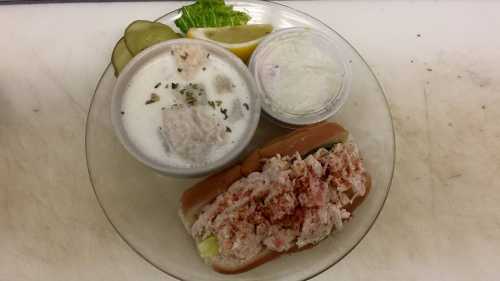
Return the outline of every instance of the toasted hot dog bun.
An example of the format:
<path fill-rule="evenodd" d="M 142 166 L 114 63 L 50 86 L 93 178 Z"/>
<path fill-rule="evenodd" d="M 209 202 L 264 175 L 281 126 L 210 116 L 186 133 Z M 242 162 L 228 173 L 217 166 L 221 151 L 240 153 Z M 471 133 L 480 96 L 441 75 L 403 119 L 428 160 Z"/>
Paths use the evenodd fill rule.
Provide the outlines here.
<path fill-rule="evenodd" d="M 276 138 L 262 148 L 254 151 L 242 164 L 241 170 L 243 175 L 246 176 L 252 172 L 260 170 L 262 163 L 260 159 L 270 158 L 278 154 L 283 155 L 281 156 L 291 155 L 298 151 L 303 156 L 316 149 L 325 146 L 330 146 L 335 143 L 345 142 L 348 136 L 348 132 L 342 127 L 335 123 L 324 122 L 319 124 L 301 128 L 281 137 Z"/>
<path fill-rule="evenodd" d="M 179 213 L 181 218 L 189 233 L 192 225 L 203 207 L 213 201 L 217 196 L 225 191 L 237 180 L 261 169 L 263 164 L 261 160 L 272 157 L 278 154 L 282 156 L 292 155 L 297 152 L 303 156 L 321 147 L 331 147 L 333 144 L 346 141 L 349 133 L 342 127 L 336 123 L 324 122 L 318 124 L 297 129 L 286 135 L 276 138 L 263 147 L 252 152 L 242 163 L 226 169 L 203 180 L 184 192 L 181 199 L 181 208 Z M 278 257 L 283 254 L 305 250 L 313 247 L 315 245 L 311 245 L 301 248 L 293 248 L 286 252 L 277 252 L 269 250 L 264 250 L 256 256 L 249 260 L 243 263 L 239 260 L 235 260 L 223 259 L 217 256 L 205 261 L 212 265 L 214 270 L 221 273 L 230 274 L 240 273 L 251 269 Z M 367 183 L 365 196 L 355 198 L 346 208 L 351 213 L 364 199 L 367 195 L 371 187 L 371 182 L 367 174 Z"/>

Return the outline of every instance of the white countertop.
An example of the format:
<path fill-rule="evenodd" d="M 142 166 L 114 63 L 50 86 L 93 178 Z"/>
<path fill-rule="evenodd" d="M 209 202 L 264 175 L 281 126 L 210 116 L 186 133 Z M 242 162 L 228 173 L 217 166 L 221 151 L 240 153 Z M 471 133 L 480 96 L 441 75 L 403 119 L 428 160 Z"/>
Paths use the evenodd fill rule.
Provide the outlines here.
<path fill-rule="evenodd" d="M 500 39 L 498 35 L 500 2 L 426 1 L 366 1 L 344 2 L 311 1 L 285 3 L 311 14 L 333 27 L 356 47 L 373 68 L 384 86 L 391 105 L 397 137 L 397 166 L 392 189 L 385 207 L 372 230 L 350 255 L 314 280 L 500 280 L 500 110 Z M 92 93 L 101 74 L 108 63 L 113 45 L 129 22 L 137 18 L 154 19 L 182 3 L 163 3 L 65 4 L 0 6 L 0 281 L 44 280 L 171 280 L 139 257 L 119 238 L 105 218 L 91 189 L 84 157 L 84 125 Z"/>

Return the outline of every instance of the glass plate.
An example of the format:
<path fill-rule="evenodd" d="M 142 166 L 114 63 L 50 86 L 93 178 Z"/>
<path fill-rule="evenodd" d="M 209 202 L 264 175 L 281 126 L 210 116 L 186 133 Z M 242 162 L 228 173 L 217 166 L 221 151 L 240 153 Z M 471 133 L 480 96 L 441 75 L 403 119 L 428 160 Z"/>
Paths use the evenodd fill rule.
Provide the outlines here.
<path fill-rule="evenodd" d="M 118 233 L 131 248 L 156 268 L 171 276 L 185 280 L 304 280 L 319 274 L 339 261 L 351 251 L 368 232 L 380 212 L 389 191 L 394 168 L 395 148 L 391 115 L 381 86 L 364 60 L 350 44 L 332 29 L 318 20 L 297 10 L 270 1 L 229 1 L 236 9 L 245 11 L 252 16 L 251 23 L 271 23 L 276 29 L 299 26 L 308 26 L 326 33 L 335 40 L 339 52 L 350 61 L 352 73 L 352 91 L 345 105 L 331 120 L 339 123 L 348 129 L 359 146 L 373 180 L 373 188 L 366 200 L 354 213 L 354 217 L 342 230 L 335 233 L 310 250 L 283 256 L 246 273 L 235 275 L 224 275 L 216 273 L 199 258 L 193 242 L 178 217 L 177 212 L 181 193 L 199 179 L 180 179 L 161 175 L 142 165 L 128 154 L 115 137 L 110 120 L 110 96 L 115 80 L 112 67 L 108 66 L 98 83 L 91 105 L 86 125 L 86 153 L 89 176 L 97 198 L 106 216 Z M 285 132 L 264 118 L 261 122 L 248 151 Z M 173 21 L 179 16 L 176 10 L 160 18 L 161 22 L 174 26 Z"/>

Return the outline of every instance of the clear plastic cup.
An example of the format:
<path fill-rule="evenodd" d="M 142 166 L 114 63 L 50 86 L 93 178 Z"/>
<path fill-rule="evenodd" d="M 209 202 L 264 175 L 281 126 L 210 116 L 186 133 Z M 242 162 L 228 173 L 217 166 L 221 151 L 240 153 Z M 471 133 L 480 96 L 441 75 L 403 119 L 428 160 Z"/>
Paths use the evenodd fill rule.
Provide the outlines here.
<path fill-rule="evenodd" d="M 337 50 L 334 42 L 326 34 L 310 28 L 300 27 L 282 29 L 269 35 L 261 42 L 252 55 L 249 65 L 250 70 L 255 77 L 257 86 L 261 95 L 262 107 L 266 114 L 283 126 L 292 127 L 316 123 L 327 119 L 335 114 L 342 106 L 349 95 L 351 82 L 351 70 L 347 61 Z"/>

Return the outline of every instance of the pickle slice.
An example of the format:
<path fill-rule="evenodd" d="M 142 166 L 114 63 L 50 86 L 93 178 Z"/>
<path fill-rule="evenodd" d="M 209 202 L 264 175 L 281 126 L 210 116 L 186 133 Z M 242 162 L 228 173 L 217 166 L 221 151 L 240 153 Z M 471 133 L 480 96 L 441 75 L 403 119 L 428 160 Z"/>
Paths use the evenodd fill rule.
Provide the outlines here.
<path fill-rule="evenodd" d="M 113 50 L 111 61 L 115 71 L 115 76 L 118 76 L 121 71 L 132 58 L 133 57 L 129 50 L 128 50 L 123 37 L 117 42 Z"/>
<path fill-rule="evenodd" d="M 153 22 L 142 20 L 138 20 L 131 23 L 126 29 L 124 39 L 125 37 L 125 43 L 128 49 L 132 55 L 136 55 L 143 50 L 157 43 L 168 40 L 173 39 L 180 38 L 180 36 L 176 33 L 168 26 L 157 22 Z"/>

